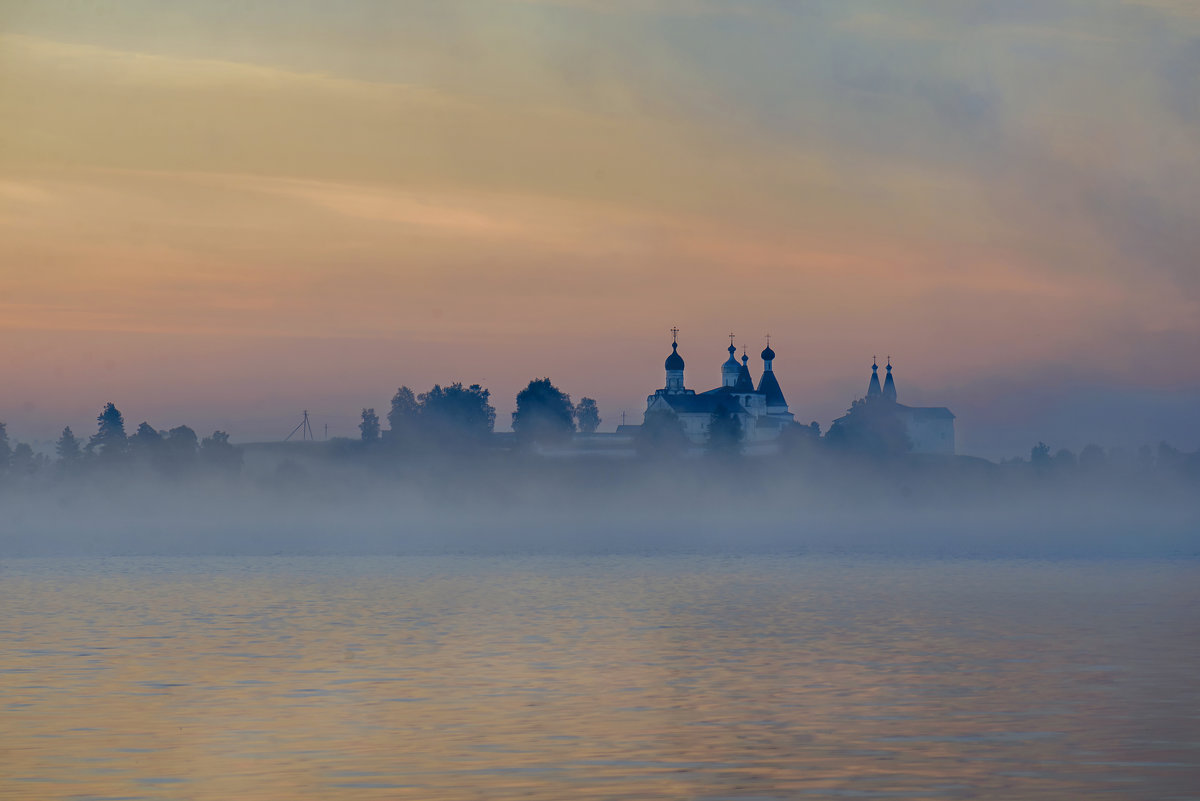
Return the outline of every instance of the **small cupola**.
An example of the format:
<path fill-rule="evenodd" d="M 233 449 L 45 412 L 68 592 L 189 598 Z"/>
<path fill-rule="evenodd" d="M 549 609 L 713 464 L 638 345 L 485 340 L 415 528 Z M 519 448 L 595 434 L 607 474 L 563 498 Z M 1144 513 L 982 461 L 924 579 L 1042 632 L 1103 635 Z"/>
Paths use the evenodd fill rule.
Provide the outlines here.
<path fill-rule="evenodd" d="M 743 355 L 734 388 L 734 392 L 748 394 L 755 392 L 753 383 L 748 366 L 748 357 L 743 350 Z"/>
<path fill-rule="evenodd" d="M 729 355 L 727 360 L 722 365 L 722 386 L 731 387 L 735 386 L 741 369 L 741 366 L 736 358 L 736 348 L 733 342 L 734 336 L 731 332 L 730 337 L 731 342 L 728 351 Z"/>
<path fill-rule="evenodd" d="M 669 371 L 683 371 L 685 368 L 685 363 L 682 357 L 678 354 L 677 347 L 677 342 L 672 342 L 672 352 L 667 358 L 665 362 L 665 369 Z"/>
<path fill-rule="evenodd" d="M 677 340 L 678 328 L 674 326 L 671 330 L 673 335 L 672 352 L 665 360 L 666 380 L 665 389 L 671 392 L 682 392 L 684 388 L 684 374 L 685 362 L 678 352 Z"/>

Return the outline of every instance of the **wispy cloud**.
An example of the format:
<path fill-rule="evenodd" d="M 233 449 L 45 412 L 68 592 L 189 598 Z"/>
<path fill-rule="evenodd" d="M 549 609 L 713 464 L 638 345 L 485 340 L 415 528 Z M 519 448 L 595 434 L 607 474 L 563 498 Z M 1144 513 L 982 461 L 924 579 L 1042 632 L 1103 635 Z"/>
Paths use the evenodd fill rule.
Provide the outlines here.
<path fill-rule="evenodd" d="M 1137 342 L 1165 343 L 1162 362 L 1188 363 L 1185 345 L 1199 338 L 1200 151 L 1199 20 L 1193 3 L 1048 0 L 937 2 L 538 2 L 171 4 L 131 0 L 102 14 L 47 0 L 0 8 L 0 265 L 8 331 L 93 330 L 219 335 L 471 341 L 484 362 L 523 370 L 514 344 L 552 342 L 555 354 L 603 340 L 616 328 L 649 336 L 677 321 L 693 332 L 767 326 L 783 341 L 810 343 L 808 381 L 829 393 L 845 363 L 886 339 L 926 360 L 917 366 L 934 382 L 972 374 L 985 350 L 994 363 L 1080 364 L 1114 370 L 1103 355 Z M 631 376 L 627 359 L 598 355 L 614 398 L 642 396 L 658 369 Z"/>

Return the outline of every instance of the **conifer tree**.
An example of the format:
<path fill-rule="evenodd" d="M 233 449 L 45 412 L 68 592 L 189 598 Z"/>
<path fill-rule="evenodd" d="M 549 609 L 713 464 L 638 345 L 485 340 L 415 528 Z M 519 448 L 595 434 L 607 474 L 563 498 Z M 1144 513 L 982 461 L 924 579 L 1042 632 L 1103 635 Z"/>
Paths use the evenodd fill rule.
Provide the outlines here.
<path fill-rule="evenodd" d="M 102 457 L 111 457 L 119 455 L 124 452 L 127 444 L 127 437 L 125 432 L 123 416 L 113 403 L 108 402 L 97 418 L 98 426 L 97 433 L 90 438 L 87 448 L 88 453 L 98 453 Z"/>
<path fill-rule="evenodd" d="M 71 428 L 67 426 L 63 430 L 56 444 L 56 453 L 60 462 L 64 464 L 72 464 L 76 462 L 81 458 L 82 454 L 79 441 L 73 433 Z"/>

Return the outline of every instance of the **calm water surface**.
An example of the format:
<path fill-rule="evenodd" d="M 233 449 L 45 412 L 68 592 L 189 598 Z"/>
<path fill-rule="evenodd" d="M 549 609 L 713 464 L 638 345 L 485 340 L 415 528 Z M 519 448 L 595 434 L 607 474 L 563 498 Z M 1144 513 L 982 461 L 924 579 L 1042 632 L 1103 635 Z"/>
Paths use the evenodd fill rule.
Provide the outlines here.
<path fill-rule="evenodd" d="M 593 558 L 328 558 L 17 560 L 0 562 L 0 797 L 7 799 L 280 799 L 1029 798 L 1200 799 L 1200 564 L 1193 562 L 1077 562 L 897 561 L 792 557 L 620 557 Z"/>

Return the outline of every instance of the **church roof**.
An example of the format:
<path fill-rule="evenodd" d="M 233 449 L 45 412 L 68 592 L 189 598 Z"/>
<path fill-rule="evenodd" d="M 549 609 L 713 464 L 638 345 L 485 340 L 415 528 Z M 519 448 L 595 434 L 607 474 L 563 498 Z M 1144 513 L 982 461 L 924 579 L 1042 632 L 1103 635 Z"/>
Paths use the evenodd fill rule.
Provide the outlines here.
<path fill-rule="evenodd" d="M 729 355 L 728 359 L 722 364 L 722 373 L 735 373 L 739 370 L 741 366 L 735 357 L 736 348 L 732 343 L 728 349 Z"/>
<path fill-rule="evenodd" d="M 734 389 L 730 387 L 722 387 L 704 393 L 692 395 L 671 395 L 665 394 L 660 396 L 678 414 L 688 413 L 705 414 L 711 414 L 722 408 L 729 412 L 737 413 L 742 411 L 742 407 L 732 395 Z"/>
<path fill-rule="evenodd" d="M 744 358 L 739 370 L 737 380 L 732 391 L 740 394 L 749 394 L 755 392 L 753 381 L 748 368 L 747 360 Z"/>
<path fill-rule="evenodd" d="M 914 420 L 922 420 L 947 419 L 953 420 L 956 416 L 946 407 L 911 407 L 900 404 L 896 404 L 897 408 L 907 411 Z"/>
<path fill-rule="evenodd" d="M 873 363 L 872 368 L 872 373 L 867 393 L 867 397 L 871 397 L 881 395 L 882 393 L 877 373 L 878 368 L 877 364 Z"/>
<path fill-rule="evenodd" d="M 884 398 L 892 401 L 896 401 L 897 395 L 895 384 L 892 373 L 892 368 L 890 358 L 886 367 L 886 376 L 882 392 Z"/>
<path fill-rule="evenodd" d="M 766 404 L 768 407 L 779 406 L 786 406 L 787 403 L 773 371 L 767 370 L 762 375 L 757 392 L 766 396 Z"/>

